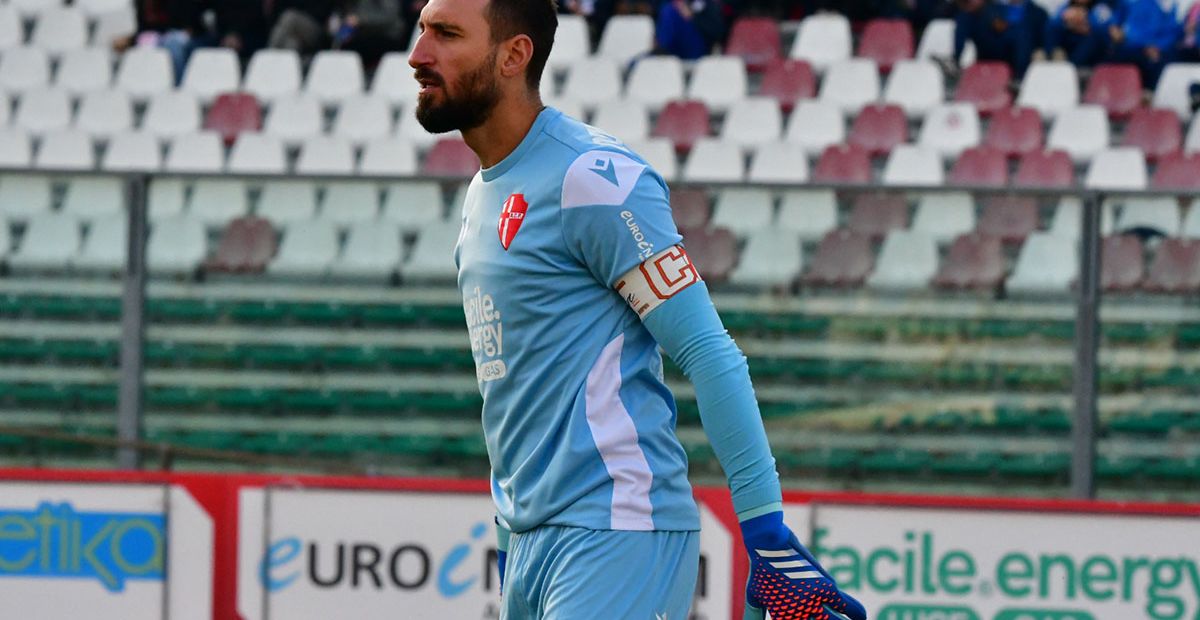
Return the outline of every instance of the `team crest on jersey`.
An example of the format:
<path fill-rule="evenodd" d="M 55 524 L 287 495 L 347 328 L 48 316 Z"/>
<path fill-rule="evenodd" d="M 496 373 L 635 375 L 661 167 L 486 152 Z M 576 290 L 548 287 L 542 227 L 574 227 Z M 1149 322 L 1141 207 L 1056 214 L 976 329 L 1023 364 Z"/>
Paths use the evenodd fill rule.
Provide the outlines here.
<path fill-rule="evenodd" d="M 523 222 L 529 205 L 522 194 L 512 194 L 506 200 L 500 215 L 498 226 L 499 239 L 503 248 L 507 251 Z"/>

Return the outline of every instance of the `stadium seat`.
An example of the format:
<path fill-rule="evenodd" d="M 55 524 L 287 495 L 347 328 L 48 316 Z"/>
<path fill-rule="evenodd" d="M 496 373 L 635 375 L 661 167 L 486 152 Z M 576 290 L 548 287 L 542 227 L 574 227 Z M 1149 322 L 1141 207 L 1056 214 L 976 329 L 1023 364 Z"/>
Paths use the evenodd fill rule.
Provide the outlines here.
<path fill-rule="evenodd" d="M 255 217 L 240 217 L 231 221 L 224 229 L 212 256 L 205 264 L 205 270 L 232 273 L 261 273 L 277 250 L 276 234 L 269 221 Z"/>
<path fill-rule="evenodd" d="M 188 207 L 189 216 L 209 227 L 222 227 L 232 220 L 246 215 L 248 209 L 247 188 L 245 182 L 237 179 L 200 179 L 193 184 L 191 197 Z"/>
<path fill-rule="evenodd" d="M 322 134 L 323 116 L 320 101 L 310 96 L 278 97 L 272 104 L 264 125 L 263 133 L 280 138 L 286 145 L 297 146 L 305 140 Z"/>
<path fill-rule="evenodd" d="M 52 198 L 50 179 L 44 176 L 22 175 L 3 175 L 0 179 L 0 212 L 8 222 L 23 222 L 34 216 L 50 211 Z"/>
<path fill-rule="evenodd" d="M 386 221 L 374 221 L 354 223 L 349 229 L 344 247 L 330 268 L 330 275 L 342 278 L 367 279 L 378 279 L 389 280 L 396 272 L 400 263 L 403 249 L 398 225 L 394 222 Z"/>
<path fill-rule="evenodd" d="M 738 255 L 735 236 L 728 230 L 717 228 L 706 228 L 680 231 L 689 256 L 704 279 L 709 282 L 717 283 L 726 281 L 737 264 Z"/>
<path fill-rule="evenodd" d="M 299 179 L 288 179 L 284 180 L 272 180 L 265 183 L 260 194 L 256 211 L 257 216 L 279 225 L 315 218 L 317 209 L 317 189 L 314 181 Z"/>
<path fill-rule="evenodd" d="M 611 60 L 622 66 L 650 52 L 654 44 L 655 25 L 653 19 L 645 15 L 615 15 L 607 22 L 596 49 L 596 56 Z"/>
<path fill-rule="evenodd" d="M 1020 187 L 1063 188 L 1071 187 L 1075 182 L 1074 166 L 1069 155 L 1065 151 L 1055 150 L 1036 150 L 1023 155 L 1013 180 L 1014 185 Z"/>
<path fill-rule="evenodd" d="M 830 65 L 822 82 L 819 98 L 834 105 L 846 115 L 857 114 L 864 106 L 879 99 L 880 93 L 880 86 L 878 73 L 873 61 L 865 59 L 847 59 Z"/>
<path fill-rule="evenodd" d="M 599 103 L 621 98 L 621 79 L 617 64 L 610 58 L 590 57 L 581 60 L 571 65 L 563 89 L 562 98 L 578 102 L 588 109 L 593 109 Z"/>
<path fill-rule="evenodd" d="M 182 91 L 173 91 L 155 95 L 151 98 L 141 123 L 141 129 L 163 140 L 168 140 L 183 135 L 195 133 L 201 129 L 201 114 L 200 107 L 193 94 Z"/>
<path fill-rule="evenodd" d="M 88 31 L 87 20 L 82 12 L 74 7 L 60 5 L 47 10 L 38 17 L 33 28 L 30 44 L 45 51 L 52 56 L 57 57 L 70 50 L 83 48 L 87 45 Z"/>
<path fill-rule="evenodd" d="M 650 130 L 647 110 L 643 104 L 628 100 L 612 100 L 599 103 L 595 109 L 592 125 L 608 133 L 625 142 L 645 140 L 650 134 Z"/>
<path fill-rule="evenodd" d="M 415 233 L 425 226 L 443 221 L 441 190 L 436 183 L 420 181 L 392 183 L 386 189 L 380 219 L 396 223 L 404 234 Z"/>
<path fill-rule="evenodd" d="M 1066 293 L 1078 275 L 1078 254 L 1075 240 L 1040 232 L 1035 232 L 1029 236 L 1019 253 L 1013 273 L 1008 279 L 1006 289 L 1011 293 L 1039 294 L 1056 293 Z"/>
<path fill-rule="evenodd" d="M 121 172 L 154 172 L 162 167 L 162 155 L 158 141 L 154 136 L 143 132 L 124 132 L 115 135 L 111 138 L 105 151 L 101 166 L 105 170 Z"/>
<path fill-rule="evenodd" d="M 410 109 L 417 101 L 419 90 L 419 85 L 413 77 L 413 69 L 408 63 L 408 54 L 404 52 L 388 52 L 381 59 L 375 71 L 371 86 L 371 94 L 383 98 L 393 105 L 401 105 L 406 109 Z"/>
<path fill-rule="evenodd" d="M 115 78 L 115 87 L 125 92 L 136 102 L 143 102 L 155 94 L 172 90 L 176 81 L 169 53 L 164 49 L 155 47 L 136 47 L 123 53 Z"/>
<path fill-rule="evenodd" d="M 688 157 L 683 170 L 683 180 L 691 182 L 743 182 L 745 174 L 745 167 L 741 150 L 738 145 L 712 138 L 701 138 L 695 144 Z"/>
<path fill-rule="evenodd" d="M 228 168 L 231 172 L 255 174 L 282 174 L 287 172 L 287 162 L 283 143 L 278 138 L 260 133 L 244 132 L 239 134 L 237 140 L 229 154 Z"/>
<path fill-rule="evenodd" d="M 1000 151 L 1009 157 L 1016 158 L 1042 149 L 1044 140 L 1042 121 L 1037 111 L 1029 108 L 1007 108 L 992 114 L 987 133 L 984 137 L 983 144 Z"/>
<path fill-rule="evenodd" d="M 301 65 L 299 56 L 294 50 L 272 49 L 266 49 L 255 52 L 246 69 L 243 85 L 244 90 L 253 95 L 260 101 L 272 103 L 277 100 L 296 97 L 299 93 L 301 85 Z M 407 77 L 411 82 L 412 69 L 407 67 Z"/>
<path fill-rule="evenodd" d="M 81 220 L 92 221 L 109 218 L 122 218 L 125 210 L 124 184 L 121 179 L 113 177 L 93 177 L 85 176 L 72 179 L 67 185 L 61 211 Z"/>
<path fill-rule="evenodd" d="M 129 131 L 133 125 L 133 106 L 128 96 L 119 91 L 109 90 L 102 90 L 88 93 L 82 97 L 73 127 L 97 139 L 106 139 L 115 134 Z"/>
<path fill-rule="evenodd" d="M 276 276 L 309 278 L 324 276 L 336 259 L 339 252 L 337 230 L 333 224 L 324 220 L 319 219 L 294 222 L 284 229 L 277 255 L 267 268 L 268 273 Z"/>
<path fill-rule="evenodd" d="M 50 61 L 46 53 L 40 49 L 29 47 L 16 47 L 5 51 L 0 57 L 0 89 L 9 94 L 19 93 L 46 88 L 50 81 Z"/>
<path fill-rule="evenodd" d="M 36 168 L 60 170 L 88 170 L 96 168 L 96 159 L 93 143 L 87 134 L 77 130 L 63 130 L 49 132 L 43 136 L 38 148 L 34 163 Z"/>
<path fill-rule="evenodd" d="M 363 149 L 359 164 L 358 173 L 365 176 L 410 176 L 417 172 L 417 157 L 415 148 L 410 142 L 397 138 L 384 137 L 374 139 L 366 143 Z"/>
<path fill-rule="evenodd" d="M 1165 109 L 1153 109 L 1139 108 L 1133 112 L 1125 126 L 1122 142 L 1123 146 L 1139 148 L 1152 163 L 1162 157 L 1178 153 L 1182 150 L 1183 142 L 1182 129 L 1178 118 L 1173 111 Z"/>
<path fill-rule="evenodd" d="M 147 198 L 149 219 L 152 223 L 164 219 L 169 219 L 182 216 L 185 210 L 185 187 L 182 179 L 157 177 L 152 179 L 149 185 Z M 0 190 L 4 186 L 0 185 Z"/>
<path fill-rule="evenodd" d="M 165 165 L 166 170 L 176 172 L 218 172 L 224 169 L 224 153 L 221 138 L 217 133 L 208 131 L 176 136 L 170 143 Z"/>
<path fill-rule="evenodd" d="M 883 102 L 900 106 L 909 118 L 922 118 L 930 110 L 944 101 L 944 80 L 942 72 L 935 63 L 925 60 L 902 60 L 895 65 L 888 79 L 883 95 Z"/>
<path fill-rule="evenodd" d="M 670 206 L 673 220 L 679 230 L 701 229 L 708 226 L 711 216 L 711 211 L 708 192 L 698 188 L 681 188 L 670 193 Z"/>
<path fill-rule="evenodd" d="M 193 96 L 203 103 L 207 104 L 213 101 L 218 95 L 238 90 L 241 80 L 240 66 L 236 52 L 232 49 L 220 47 L 197 48 L 189 57 L 180 86 L 180 90 Z"/>
<path fill-rule="evenodd" d="M 800 241 L 795 232 L 781 228 L 763 228 L 750 233 L 737 266 L 730 275 L 730 282 L 739 285 L 757 287 L 788 287 L 797 281 L 803 266 L 801 247 Z"/>
<path fill-rule="evenodd" d="M 670 139 L 680 155 L 688 153 L 697 141 L 712 134 L 709 113 L 704 104 L 698 101 L 672 101 L 664 107 L 655 124 L 652 136 Z"/>
<path fill-rule="evenodd" d="M 896 105 L 884 104 L 871 104 L 862 109 L 853 122 L 848 139 L 849 144 L 863 148 L 872 156 L 888 155 L 895 146 L 908 142 L 908 128 L 907 119 L 902 109 Z"/>
<path fill-rule="evenodd" d="M 903 195 L 879 191 L 855 193 L 846 226 L 850 231 L 867 237 L 878 242 L 893 231 L 907 229 L 909 222 L 909 209 L 907 200 Z"/>
<path fill-rule="evenodd" d="M 44 12 L 52 10 L 61 5 L 61 0 L 11 0 L 10 4 L 19 11 L 20 15 L 26 19 L 32 19 L 38 17 Z"/>
<path fill-rule="evenodd" d="M 1173 197 L 1130 197 L 1116 197 L 1110 200 L 1120 206 L 1115 225 L 1116 232 L 1120 233 L 1152 231 L 1158 235 L 1170 237 L 1181 236 L 1181 217 L 1178 201 Z"/>
<path fill-rule="evenodd" d="M 974 200 L 970 194 L 957 192 L 938 192 L 924 195 L 920 197 L 911 227 L 912 231 L 925 234 L 938 243 L 948 243 L 959 236 L 971 232 L 976 226 Z"/>
<path fill-rule="evenodd" d="M 795 233 L 803 242 L 817 242 L 838 226 L 838 211 L 836 195 L 831 191 L 825 190 L 792 190 L 783 193 L 775 227 Z"/>
<path fill-rule="evenodd" d="M 44 213 L 31 217 L 28 221 L 19 246 L 7 259 L 7 264 L 15 271 L 64 271 L 80 248 L 81 238 L 79 221 L 73 216 L 65 213 Z"/>
<path fill-rule="evenodd" d="M 445 138 L 438 141 L 426 156 L 421 167 L 422 174 L 436 176 L 471 177 L 479 170 L 480 164 L 477 155 L 459 138 Z"/>
<path fill-rule="evenodd" d="M 25 92 L 18 102 L 13 124 L 35 134 L 65 129 L 71 125 L 72 107 L 68 94 L 64 91 L 56 89 L 40 89 Z"/>
<path fill-rule="evenodd" d="M 66 52 L 59 61 L 55 79 L 55 86 L 74 96 L 79 96 L 92 92 L 108 89 L 111 85 L 113 74 L 111 53 L 105 48 L 87 47 Z"/>
<path fill-rule="evenodd" d="M 357 52 L 341 50 L 323 50 L 316 53 L 309 68 L 304 87 L 304 94 L 314 97 L 324 105 L 332 105 L 361 94 L 364 90 L 365 77 L 361 58 Z"/>
<path fill-rule="evenodd" d="M 954 164 L 949 175 L 948 182 L 953 185 L 967 185 L 1000 187 L 1007 184 L 1008 176 L 1008 165 L 1004 153 L 986 146 L 981 146 L 965 149 Z"/>
<path fill-rule="evenodd" d="M 72 269 L 83 271 L 115 273 L 122 270 L 126 262 L 127 240 L 127 224 L 124 218 L 109 218 L 91 222 L 79 252 L 72 261 Z"/>
<path fill-rule="evenodd" d="M 191 275 L 206 257 L 207 249 L 205 226 L 202 222 L 183 216 L 159 220 L 151 225 L 147 247 L 147 267 L 152 274 L 175 275 Z"/>
<path fill-rule="evenodd" d="M 301 146 L 299 157 L 296 163 L 296 173 L 303 175 L 350 175 L 355 173 L 355 156 L 353 147 L 350 142 L 340 137 L 324 135 L 319 135 L 306 138 Z"/>
<path fill-rule="evenodd" d="M 910 145 L 901 145 L 892 151 L 888 158 L 883 171 L 882 182 L 886 185 L 940 185 L 944 183 L 944 172 L 942 163 L 937 152 L 923 147 Z"/>
<path fill-rule="evenodd" d="M 919 145 L 935 152 L 945 159 L 956 159 L 964 150 L 979 145 L 981 138 L 981 132 L 978 114 L 972 104 L 960 103 L 949 103 L 933 108 L 925 118 L 919 139 Z"/>
<path fill-rule="evenodd" d="M 1005 259 L 1002 245 L 999 239 L 978 233 L 967 233 L 956 238 L 947 251 L 946 257 L 932 281 L 937 288 L 967 290 L 996 290 L 1005 277 Z"/>
<path fill-rule="evenodd" d="M 462 224 L 456 219 L 452 221 L 436 221 L 422 228 L 407 259 L 401 266 L 401 275 L 407 280 L 453 282 L 458 275 L 453 255 Z"/>
<path fill-rule="evenodd" d="M 813 181 L 819 183 L 869 183 L 871 179 L 871 165 L 869 155 L 866 151 L 858 147 L 837 144 L 829 146 L 823 151 L 812 176 Z"/>
<path fill-rule="evenodd" d="M 980 114 L 987 116 L 1010 107 L 1013 98 L 1008 86 L 1012 79 L 1012 70 L 1007 64 L 998 62 L 979 62 L 965 69 L 958 83 L 955 95 L 956 101 L 975 105 Z"/>
<path fill-rule="evenodd" d="M 760 97 L 753 97 L 739 101 L 729 108 L 722 125 L 721 136 L 724 141 L 734 143 L 748 150 L 761 145 L 778 141 L 782 135 L 783 125 L 782 115 L 777 102 L 772 99 Z"/>
<path fill-rule="evenodd" d="M 1160 158 L 1151 181 L 1151 187 L 1163 190 L 1195 190 L 1200 189 L 1200 154 L 1194 153 L 1185 155 L 1177 153 Z"/>
<path fill-rule="evenodd" d="M 320 218 L 342 227 L 359 222 L 376 220 L 379 216 L 379 190 L 375 183 L 359 181 L 343 181 L 326 185 L 325 191 L 321 203 Z"/>
<path fill-rule="evenodd" d="M 137 16 L 133 6 L 126 6 L 122 9 L 107 12 L 96 17 L 92 35 L 92 46 L 110 48 L 116 39 L 128 36 L 134 36 L 137 32 Z"/>
<path fill-rule="evenodd" d="M 1200 290 L 1200 239 L 1167 238 L 1162 241 L 1150 266 L 1143 287 L 1150 292 L 1175 293 L 1194 293 Z"/>
<path fill-rule="evenodd" d="M 839 13 L 824 13 L 807 17 L 801 23 L 790 54 L 790 58 L 806 60 L 818 73 L 823 73 L 833 65 L 849 59 L 852 53 L 852 41 L 850 21 Z"/>
<path fill-rule="evenodd" d="M 2 4 L 0 7 L 0 50 L 8 50 L 22 46 L 24 42 L 24 26 L 20 16 L 11 4 Z"/>
<path fill-rule="evenodd" d="M 1142 106 L 1142 86 L 1140 74 L 1136 66 L 1128 64 L 1104 64 L 1095 68 L 1088 82 L 1083 98 L 1085 104 L 1100 105 L 1113 119 L 1126 119 L 1136 110 Z"/>
<path fill-rule="evenodd" d="M 1081 220 L 1083 205 L 1080 199 L 1076 197 L 1065 197 L 1059 201 L 1052 218 L 1048 232 L 1054 236 L 1076 240 L 1080 238 Z M 1101 222 L 1100 231 L 1102 235 L 1110 235 L 1114 228 L 1114 214 L 1111 205 L 1107 203 L 1101 206 Z"/>
<path fill-rule="evenodd" d="M 662 138 L 650 138 L 646 140 L 627 143 L 628 147 L 644 159 L 668 182 L 676 180 L 678 174 L 678 166 L 674 146 L 670 140 Z"/>
<path fill-rule="evenodd" d="M 774 204 L 772 195 L 768 190 L 759 188 L 732 188 L 719 190 L 710 223 L 715 227 L 728 229 L 741 239 L 753 232 L 770 227 L 774 219 Z"/>
<path fill-rule="evenodd" d="M 748 179 L 753 183 L 802 183 L 808 180 L 809 174 L 807 157 L 802 146 L 789 142 L 770 142 L 757 147 L 752 157 Z"/>
<path fill-rule="evenodd" d="M 809 286 L 821 286 L 848 287 L 861 285 L 873 268 L 874 259 L 869 238 L 844 229 L 837 229 L 829 232 L 821 241 L 808 264 L 808 270 L 802 277 L 802 283 Z"/>
<path fill-rule="evenodd" d="M 808 154 L 819 154 L 829 147 L 840 145 L 846 140 L 845 123 L 840 111 L 832 104 L 816 100 L 807 100 L 802 102 L 791 115 L 786 132 L 786 141 L 800 145 Z"/>
<path fill-rule="evenodd" d="M 683 66 L 679 58 L 674 56 L 651 56 L 640 60 L 634 65 L 626 82 L 625 98 L 645 104 L 652 111 L 663 107 L 669 101 L 681 99 L 684 93 Z"/>
<path fill-rule="evenodd" d="M 1145 159 L 1141 151 L 1131 147 L 1116 147 L 1099 152 L 1091 161 L 1084 182 L 1085 187 L 1092 189 L 1140 190 L 1147 186 L 1147 173 Z"/>
<path fill-rule="evenodd" d="M 1031 64 L 1022 82 L 1017 102 L 1018 106 L 1034 108 L 1045 118 L 1053 118 L 1061 111 L 1075 108 L 1079 102 L 1079 81 L 1075 67 L 1070 62 L 1039 62 Z"/>
<path fill-rule="evenodd" d="M 977 225 L 977 230 L 980 234 L 997 239 L 1006 244 L 1022 243 L 1030 234 L 1039 228 L 1038 206 L 1035 199 L 1016 196 L 992 197 L 984 200 Z"/>
<path fill-rule="evenodd" d="M 867 23 L 859 39 L 857 56 L 874 60 L 882 73 L 889 73 L 897 62 L 912 58 L 914 51 L 914 37 L 911 24 L 905 19 L 873 19 Z"/>
<path fill-rule="evenodd" d="M 1132 291 L 1141 284 L 1145 275 L 1144 253 L 1143 244 L 1136 235 L 1114 235 L 1103 238 L 1101 249 L 1101 263 L 1100 286 L 1105 292 Z"/>
<path fill-rule="evenodd" d="M 262 111 L 258 102 L 253 95 L 242 93 L 226 93 L 217 96 L 207 114 L 204 124 L 204 129 L 218 132 L 227 146 L 231 146 L 242 132 L 259 132 L 262 128 Z"/>
<path fill-rule="evenodd" d="M 16 128 L 0 128 L 0 166 L 15 168 L 28 167 L 32 161 L 32 146 L 30 138 L 26 131 Z"/>
<path fill-rule="evenodd" d="M 806 61 L 791 59 L 783 59 L 771 63 L 765 70 L 759 85 L 759 95 L 776 99 L 784 112 L 791 112 L 799 101 L 815 98 L 817 90 L 817 81 L 811 66 Z"/>
<path fill-rule="evenodd" d="M 1095 105 L 1084 105 L 1072 109 L 1060 110 L 1051 127 L 1047 140 L 1047 148 L 1061 150 L 1069 154 L 1076 164 L 1088 163 L 1097 153 L 1109 147 L 1109 126 L 1108 117 L 1104 109 Z"/>
<path fill-rule="evenodd" d="M 1164 108 L 1174 110 L 1181 120 L 1185 121 L 1192 116 L 1191 98 L 1190 89 L 1193 84 L 1200 83 L 1200 64 L 1176 63 L 1170 63 L 1164 69 L 1156 86 L 1151 105 L 1156 108 Z"/>
<path fill-rule="evenodd" d="M 427 131 L 422 127 L 414 114 L 410 113 L 401 114 L 397 125 L 396 136 L 400 138 L 411 142 L 421 150 L 426 150 L 434 146 L 438 141 L 446 139 L 461 139 L 461 135 L 457 130 L 444 134 L 434 134 Z"/>
<path fill-rule="evenodd" d="M 348 98 L 339 105 L 332 130 L 334 135 L 348 140 L 357 145 L 366 143 L 380 136 L 392 135 L 394 129 L 391 109 L 386 101 L 380 97 L 372 95 L 361 95 Z"/>
<path fill-rule="evenodd" d="M 761 73 L 773 62 L 782 58 L 782 43 L 779 22 L 774 19 L 762 17 L 743 17 L 735 21 L 732 27 L 724 50 L 726 54 L 740 58 L 744 63 L 747 70 L 756 73 Z"/>
<path fill-rule="evenodd" d="M 919 231 L 898 230 L 888 234 L 883 244 L 873 272 L 865 282 L 868 286 L 875 289 L 892 290 L 905 290 L 922 289 L 928 286 L 937 271 L 938 265 L 938 253 L 936 244 L 933 238 Z"/>
<path fill-rule="evenodd" d="M 558 14 L 558 25 L 547 63 L 547 67 L 552 71 L 561 71 L 568 67 L 574 62 L 590 55 L 590 35 L 587 21 L 584 16 L 567 13 Z"/>
<path fill-rule="evenodd" d="M 712 110 L 719 113 L 728 110 L 731 106 L 744 99 L 748 94 L 746 67 L 740 59 L 730 56 L 711 55 L 700 58 L 692 68 L 690 81 L 687 91 L 687 98 L 701 101 Z"/>
<path fill-rule="evenodd" d="M 953 58 L 955 26 L 954 19 L 932 19 L 926 26 L 919 42 L 916 53 L 916 59 L 943 59 L 958 60 Z"/>

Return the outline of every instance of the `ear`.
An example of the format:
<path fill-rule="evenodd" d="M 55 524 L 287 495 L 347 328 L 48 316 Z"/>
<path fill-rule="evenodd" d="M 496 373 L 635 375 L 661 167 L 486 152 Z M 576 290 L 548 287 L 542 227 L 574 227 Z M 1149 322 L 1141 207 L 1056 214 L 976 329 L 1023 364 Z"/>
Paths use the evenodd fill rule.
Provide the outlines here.
<path fill-rule="evenodd" d="M 529 36 L 524 34 L 519 34 L 507 40 L 501 44 L 501 53 L 499 59 L 501 75 L 506 78 L 513 78 L 522 75 L 531 60 L 533 51 L 533 43 Z"/>

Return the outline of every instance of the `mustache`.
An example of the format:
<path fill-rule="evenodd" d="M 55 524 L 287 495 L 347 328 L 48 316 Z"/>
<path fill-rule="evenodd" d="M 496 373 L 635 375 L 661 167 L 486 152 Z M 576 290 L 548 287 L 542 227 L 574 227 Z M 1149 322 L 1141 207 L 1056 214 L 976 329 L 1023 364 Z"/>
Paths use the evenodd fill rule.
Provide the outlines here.
<path fill-rule="evenodd" d="M 422 67 L 415 70 L 414 75 L 414 79 L 418 81 L 426 81 L 438 86 L 442 86 L 444 82 L 442 76 L 430 69 Z"/>

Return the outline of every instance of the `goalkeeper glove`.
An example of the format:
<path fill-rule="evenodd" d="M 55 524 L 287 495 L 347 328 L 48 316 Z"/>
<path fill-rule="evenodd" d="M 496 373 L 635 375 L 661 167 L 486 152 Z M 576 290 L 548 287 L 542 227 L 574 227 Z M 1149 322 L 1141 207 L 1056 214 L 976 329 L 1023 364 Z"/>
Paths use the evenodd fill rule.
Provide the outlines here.
<path fill-rule="evenodd" d="M 506 565 L 507 554 L 509 546 L 510 531 L 499 523 L 498 516 L 495 520 L 497 539 L 497 558 L 500 593 L 503 594 L 503 588 Z"/>
<path fill-rule="evenodd" d="M 866 620 L 867 614 L 862 604 L 852 597 L 840 591 L 832 578 L 784 523 L 782 511 L 776 511 L 743 521 L 740 525 L 744 542 L 750 555 L 750 571 L 746 594 L 746 620 L 762 620 L 768 611 L 772 620 Z"/>

